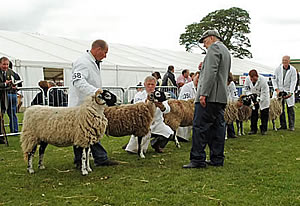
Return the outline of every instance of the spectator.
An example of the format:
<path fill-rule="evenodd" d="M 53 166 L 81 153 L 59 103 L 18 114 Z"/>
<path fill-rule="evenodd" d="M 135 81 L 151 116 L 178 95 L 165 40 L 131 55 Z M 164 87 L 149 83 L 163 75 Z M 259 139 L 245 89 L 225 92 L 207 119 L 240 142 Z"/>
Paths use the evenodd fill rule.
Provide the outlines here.
<path fill-rule="evenodd" d="M 162 82 L 162 86 L 177 86 L 174 73 L 174 66 L 170 65 L 169 67 L 168 65 L 168 69 L 166 73 L 163 78 Z"/>
<path fill-rule="evenodd" d="M 270 76 L 269 79 L 267 83 L 268 83 L 269 88 L 270 98 L 273 96 L 274 88 L 273 89 L 272 79 Z"/>
<path fill-rule="evenodd" d="M 199 71 L 195 73 L 195 75 L 193 81 L 186 84 L 181 88 L 178 99 L 181 100 L 187 100 L 195 98 L 196 90 L 198 83 L 200 71 Z M 191 134 L 192 126 L 188 127 L 179 127 L 176 134 L 179 142 L 185 142 L 189 141 Z"/>
<path fill-rule="evenodd" d="M 215 166 L 223 166 L 224 162 L 225 127 L 224 110 L 227 102 L 226 85 L 231 65 L 231 57 L 229 52 L 225 45 L 222 43 L 222 39 L 219 33 L 214 30 L 209 30 L 204 32 L 199 42 L 203 43 L 207 50 L 207 53 L 203 62 L 201 69 L 199 81 L 195 98 L 195 111 L 193 124 L 192 145 L 190 156 L 190 163 L 186 165 L 183 165 L 183 168 L 204 168 L 208 165 Z M 205 149 L 208 144 L 210 151 L 210 161 L 206 161 L 206 154 Z"/>
<path fill-rule="evenodd" d="M 95 93 L 99 89 L 97 88 L 102 88 L 101 69 L 101 64 L 102 59 L 106 58 L 108 50 L 108 45 L 105 41 L 101 40 L 97 40 L 92 43 L 91 50 L 88 50 L 80 57 L 73 63 L 72 70 L 72 77 L 69 95 L 68 107 L 72 107 L 81 105 L 86 97 Z M 90 146 L 93 155 L 95 166 L 110 166 L 119 164 L 119 162 L 108 159 L 107 153 L 100 141 Z M 78 148 L 74 146 L 73 148 L 75 157 L 74 162 L 77 168 L 81 168 L 81 164 L 82 148 Z"/>
<path fill-rule="evenodd" d="M 290 57 L 285 55 L 282 59 L 282 64 L 277 68 L 275 70 L 273 78 L 273 85 L 277 95 L 282 91 L 287 93 L 288 95 L 284 97 L 284 100 L 282 101 L 283 111 L 281 115 L 280 116 L 280 122 L 281 128 L 280 126 L 279 130 L 285 129 L 283 130 L 287 129 L 285 110 L 285 104 L 287 104 L 287 109 L 289 128 L 292 131 L 296 130 L 295 129 L 295 113 L 294 109 L 295 101 L 294 95 L 297 82 L 297 73 L 295 68 L 291 65 L 290 64 Z"/>
<path fill-rule="evenodd" d="M 192 82 L 195 74 L 194 72 L 191 72 L 189 76 L 190 76 L 192 80 Z"/>
<path fill-rule="evenodd" d="M 258 112 L 260 108 L 261 125 L 260 126 L 261 134 L 264 135 L 267 133 L 268 122 L 269 112 L 270 99 L 269 94 L 269 88 L 266 79 L 262 76 L 258 75 L 257 71 L 255 70 L 251 70 L 248 76 L 245 80 L 245 82 L 244 86 L 246 95 L 255 94 L 260 98 L 260 101 L 256 100 L 255 101 L 256 97 L 251 99 L 254 100 L 254 108 L 252 109 L 251 120 L 251 130 L 248 134 L 250 135 L 258 133 L 257 132 Z"/>
<path fill-rule="evenodd" d="M 49 81 L 48 84 L 48 88 L 55 87 L 50 90 L 48 99 L 49 101 L 49 106 L 60 107 L 64 107 L 68 106 L 68 99 L 67 94 L 64 93 L 64 91 L 58 88 L 54 88 L 56 87 L 56 85 L 53 81 Z"/>
<path fill-rule="evenodd" d="M 235 84 L 233 80 L 233 76 L 231 72 L 230 72 L 228 76 L 227 87 L 227 92 L 228 102 L 230 101 L 234 101 L 238 99 L 237 91 L 236 88 Z M 237 136 L 235 134 L 234 126 L 232 122 L 231 124 L 227 124 L 227 137 L 230 138 L 237 138 Z"/>
<path fill-rule="evenodd" d="M 7 88 L 6 87 L 7 97 L 7 108 L 6 106 L 8 117 L 9 115 L 9 120 L 10 132 L 13 133 L 18 133 L 18 119 L 16 114 L 17 110 L 17 86 L 20 87 L 23 85 L 19 82 L 17 85 L 15 84 L 16 80 L 20 80 L 20 76 L 15 72 L 12 69 L 12 64 L 7 57 L 3 57 L 0 59 L 1 63 L 1 69 L 3 73 L 3 79 L 11 81 Z M 9 64 L 11 67 L 9 69 Z"/>
<path fill-rule="evenodd" d="M 185 69 L 181 72 L 183 73 L 177 78 L 177 82 L 178 88 L 181 88 L 183 85 L 192 81 L 192 79 L 189 75 L 189 70 L 187 69 Z"/>
<path fill-rule="evenodd" d="M 160 72 L 153 72 L 152 75 L 153 76 L 155 77 L 157 81 L 156 86 L 162 86 L 162 81 L 161 77 Z"/>
<path fill-rule="evenodd" d="M 38 86 L 43 90 L 37 94 L 33 100 L 32 99 L 31 105 L 48 105 L 47 90 L 48 92 L 48 82 L 46 81 L 40 81 L 38 84 Z"/>
<path fill-rule="evenodd" d="M 136 86 L 137 88 L 136 89 L 137 93 L 141 93 L 143 91 L 143 87 L 142 82 L 139 82 Z M 132 104 L 134 104 L 134 100 L 135 102 L 134 98 L 129 102 Z"/>
<path fill-rule="evenodd" d="M 151 126 L 150 127 L 151 135 L 153 138 L 151 141 L 151 145 L 155 150 L 156 152 L 161 153 L 163 152 L 163 148 L 168 144 L 169 139 L 173 134 L 173 133 L 172 129 L 163 122 L 164 120 L 163 114 L 167 114 L 170 110 L 170 106 L 169 106 L 167 101 L 162 102 L 164 103 L 156 103 L 154 104 L 159 104 L 154 114 L 154 120 Z M 136 94 L 134 99 L 134 103 L 145 102 L 147 99 L 148 93 L 150 93 L 154 91 L 156 86 L 156 80 L 153 76 L 149 76 L 145 78 L 144 82 L 145 90 Z M 131 153 L 137 153 L 137 149 L 138 145 L 137 139 L 135 136 L 131 136 L 130 140 L 125 149 L 127 151 Z M 141 142 L 145 144 L 141 148 L 147 148 L 149 143 L 150 137 L 149 139 L 150 133 L 149 136 L 145 137 L 146 141 Z"/>

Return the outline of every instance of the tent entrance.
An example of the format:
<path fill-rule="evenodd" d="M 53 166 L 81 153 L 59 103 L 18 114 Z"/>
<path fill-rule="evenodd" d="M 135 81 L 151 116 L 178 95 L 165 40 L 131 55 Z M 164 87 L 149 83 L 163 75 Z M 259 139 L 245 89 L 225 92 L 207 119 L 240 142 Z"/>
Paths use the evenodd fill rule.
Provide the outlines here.
<path fill-rule="evenodd" d="M 44 68 L 46 67 L 43 68 L 44 80 L 51 81 L 53 81 L 58 84 L 62 83 L 63 81 L 64 83 L 64 70 L 61 68 Z"/>

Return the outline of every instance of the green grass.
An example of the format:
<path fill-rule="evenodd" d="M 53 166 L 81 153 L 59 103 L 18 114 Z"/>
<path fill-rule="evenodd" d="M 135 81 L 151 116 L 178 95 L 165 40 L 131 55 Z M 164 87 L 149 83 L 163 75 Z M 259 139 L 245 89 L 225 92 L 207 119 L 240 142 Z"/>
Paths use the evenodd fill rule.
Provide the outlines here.
<path fill-rule="evenodd" d="M 145 159 L 138 159 L 137 155 L 130 155 L 120 148 L 128 141 L 129 137 L 118 138 L 106 137 L 101 142 L 107 150 L 110 158 L 124 162 L 123 164 L 113 167 L 94 168 L 94 171 L 84 178 L 79 171 L 74 169 L 73 162 L 73 152 L 71 147 L 63 148 L 48 146 L 45 156 L 45 170 L 37 170 L 37 154 L 34 163 L 35 174 L 31 175 L 27 173 L 20 146 L 19 137 L 9 137 L 10 147 L 0 145 L 0 205 L 118 205 L 157 205 L 161 206 L 170 205 L 237 205 L 241 206 L 248 205 L 300 205 L 300 194 L 299 190 L 300 174 L 300 128 L 297 123 L 295 132 L 285 131 L 268 131 L 268 135 L 264 136 L 259 135 L 245 136 L 235 139 L 226 140 L 225 151 L 225 166 L 219 168 L 209 167 L 205 169 L 181 169 L 182 165 L 189 162 L 189 154 L 191 143 L 183 143 L 181 149 L 177 149 L 173 142 L 168 143 L 164 154 L 156 154 L 150 147 Z M 300 104 L 296 110 L 296 122 L 300 122 Z M 245 132 L 249 132 L 249 122 L 245 126 Z"/>

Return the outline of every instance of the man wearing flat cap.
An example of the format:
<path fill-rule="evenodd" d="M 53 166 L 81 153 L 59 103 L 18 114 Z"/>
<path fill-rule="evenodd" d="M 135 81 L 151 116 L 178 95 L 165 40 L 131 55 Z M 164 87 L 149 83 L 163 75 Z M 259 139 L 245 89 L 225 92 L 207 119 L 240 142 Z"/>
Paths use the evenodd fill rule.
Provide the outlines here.
<path fill-rule="evenodd" d="M 222 39 L 219 33 L 214 30 L 209 30 L 204 32 L 199 42 L 204 44 L 204 46 L 207 50 L 206 56 L 204 59 L 197 88 L 197 92 L 195 98 L 195 111 L 193 124 L 192 145 L 190 156 L 190 163 L 186 165 L 183 165 L 183 168 L 204 168 L 208 165 L 213 166 L 223 166 L 224 162 L 225 124 L 224 115 L 224 111 L 227 101 L 227 91 L 226 91 L 228 75 L 230 71 L 231 63 L 231 56 L 226 46 L 222 43 Z M 206 161 L 206 154 L 205 150 L 207 143 L 210 150 L 210 161 Z"/>

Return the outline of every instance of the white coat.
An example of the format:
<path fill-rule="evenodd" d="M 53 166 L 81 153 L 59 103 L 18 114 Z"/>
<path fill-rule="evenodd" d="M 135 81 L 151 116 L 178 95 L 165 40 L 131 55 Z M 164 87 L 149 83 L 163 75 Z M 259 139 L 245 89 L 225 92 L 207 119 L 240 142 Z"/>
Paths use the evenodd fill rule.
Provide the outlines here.
<path fill-rule="evenodd" d="M 96 60 L 92 54 L 88 51 L 87 51 L 73 63 L 72 70 L 72 76 L 70 90 L 69 95 L 69 99 L 68 103 L 69 107 L 76 106 L 78 106 L 83 103 L 84 99 L 88 96 L 94 94 L 97 90 L 97 89 L 102 87 L 101 73 L 101 69 L 97 65 L 95 61 L 97 61 Z"/>
<path fill-rule="evenodd" d="M 181 100 L 188 100 L 194 98 L 195 98 L 196 90 L 195 86 L 193 81 L 182 86 L 178 99 Z M 188 141 L 189 141 L 191 134 L 192 126 L 188 126 L 190 127 L 179 127 L 176 132 L 176 135 Z"/>
<path fill-rule="evenodd" d="M 167 138 L 169 138 L 173 133 L 172 129 L 163 122 L 164 121 L 163 114 L 169 113 L 170 111 L 170 106 L 169 106 L 167 101 L 164 101 L 163 104 L 165 107 L 165 111 L 163 112 L 158 108 L 156 108 L 156 109 L 153 122 L 150 127 L 150 133 L 148 133 L 143 139 L 142 144 L 141 142 L 141 147 L 144 153 L 146 152 L 150 141 L 151 133 L 161 135 Z M 128 144 L 125 150 L 130 152 L 137 153 L 138 145 L 137 137 L 136 137 L 132 135 Z M 139 92 L 137 93 L 134 98 L 134 104 L 140 102 L 145 102 L 147 98 L 148 93 L 144 90 L 145 91 Z"/>
<path fill-rule="evenodd" d="M 286 73 L 286 75 L 284 81 L 283 80 L 283 66 L 282 64 L 277 68 L 275 70 L 274 75 L 272 81 L 272 82 L 274 89 L 279 89 L 280 91 L 284 91 L 292 94 L 292 96 L 286 100 L 288 107 L 294 106 L 295 102 L 295 98 L 294 93 L 297 81 L 297 72 L 295 68 L 291 65 L 290 64 L 290 68 Z M 275 92 L 274 92 L 275 94 L 277 93 Z"/>
<path fill-rule="evenodd" d="M 227 96 L 228 102 L 230 101 L 234 101 L 238 99 L 238 97 L 236 87 L 234 82 L 232 80 L 228 86 L 227 84 Z"/>
<path fill-rule="evenodd" d="M 249 76 L 248 75 L 245 81 L 244 87 L 246 95 L 253 94 L 257 94 L 260 99 L 259 105 L 261 110 L 268 108 L 269 108 L 270 102 L 269 88 L 267 82 L 267 81 L 264 77 L 259 75 L 257 82 L 256 82 L 254 86 L 253 83 L 251 81 Z"/>

